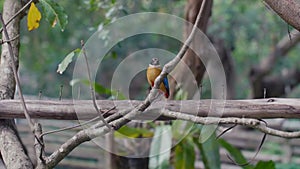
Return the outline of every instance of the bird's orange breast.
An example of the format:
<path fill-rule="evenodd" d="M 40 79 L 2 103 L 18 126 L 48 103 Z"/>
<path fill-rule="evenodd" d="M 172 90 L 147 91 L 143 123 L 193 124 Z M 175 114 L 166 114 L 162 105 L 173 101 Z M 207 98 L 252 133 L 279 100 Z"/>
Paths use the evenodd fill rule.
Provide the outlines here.
<path fill-rule="evenodd" d="M 149 84 L 152 86 L 154 85 L 154 82 L 157 76 L 159 76 L 160 72 L 161 74 L 161 69 L 159 68 L 152 67 L 148 67 L 147 71 L 146 75 L 147 73 L 147 79 Z"/>
<path fill-rule="evenodd" d="M 154 82 L 157 76 L 159 76 L 160 72 L 161 74 L 161 69 L 159 68 L 153 67 L 149 67 L 148 66 L 147 71 L 146 73 L 148 82 L 151 86 L 152 87 L 154 86 Z M 164 83 L 161 83 L 159 88 L 165 93 L 167 92 L 167 91 L 164 85 L 162 84 Z"/>

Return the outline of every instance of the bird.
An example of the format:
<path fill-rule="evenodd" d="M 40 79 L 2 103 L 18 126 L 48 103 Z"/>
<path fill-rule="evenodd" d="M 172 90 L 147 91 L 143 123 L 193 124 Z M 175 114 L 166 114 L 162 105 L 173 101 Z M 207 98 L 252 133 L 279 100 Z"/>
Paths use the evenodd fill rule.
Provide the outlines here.
<path fill-rule="evenodd" d="M 148 67 L 146 73 L 147 78 L 148 82 L 152 88 L 154 86 L 154 82 L 155 80 L 160 74 L 162 70 L 160 65 L 159 60 L 158 58 L 152 58 L 151 62 Z M 169 86 L 168 79 L 169 78 L 165 77 L 159 87 L 159 89 L 163 92 L 165 97 L 168 98 L 169 96 Z"/>

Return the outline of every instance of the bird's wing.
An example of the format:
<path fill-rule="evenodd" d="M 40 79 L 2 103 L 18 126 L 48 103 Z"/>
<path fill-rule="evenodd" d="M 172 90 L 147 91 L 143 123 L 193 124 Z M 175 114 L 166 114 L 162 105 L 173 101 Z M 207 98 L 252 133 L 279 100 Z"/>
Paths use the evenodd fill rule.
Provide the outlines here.
<path fill-rule="evenodd" d="M 168 96 L 169 94 L 169 87 L 168 78 L 166 76 L 163 80 L 163 83 L 166 89 Z"/>

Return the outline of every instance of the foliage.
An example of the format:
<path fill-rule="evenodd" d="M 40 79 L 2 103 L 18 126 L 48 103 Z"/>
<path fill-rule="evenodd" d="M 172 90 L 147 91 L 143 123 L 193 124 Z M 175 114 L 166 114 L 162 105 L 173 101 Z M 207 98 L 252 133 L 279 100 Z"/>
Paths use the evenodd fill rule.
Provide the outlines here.
<path fill-rule="evenodd" d="M 299 168 L 299 164 L 295 163 L 287 163 L 285 164 L 276 164 L 276 169 L 298 169 Z"/>
<path fill-rule="evenodd" d="M 172 143 L 172 137 L 171 126 L 169 125 L 163 125 L 161 126 L 157 126 L 155 129 L 155 133 L 152 140 L 151 145 L 149 157 L 149 168 L 152 169 L 166 169 L 170 168 L 169 159 L 170 159 Z"/>
<path fill-rule="evenodd" d="M 41 19 L 41 14 L 40 12 L 33 2 L 32 2 L 30 6 L 27 18 L 27 26 L 29 31 L 36 29 L 39 27 L 39 23 Z"/>
<path fill-rule="evenodd" d="M 192 169 L 194 168 L 195 156 L 196 156 L 195 154 L 193 142 L 191 139 L 187 138 L 184 138 L 177 146 L 176 144 L 175 151 L 175 164 L 174 162 L 175 169 Z"/>
<path fill-rule="evenodd" d="M 202 160 L 206 169 L 220 169 L 221 162 L 220 161 L 219 146 L 217 141 L 216 143 L 216 135 L 214 132 L 209 139 L 202 143 L 198 137 L 193 137 L 193 140 L 195 144 L 199 150 L 202 158 Z"/>
<path fill-rule="evenodd" d="M 67 68 L 72 61 L 74 56 L 78 55 L 78 54 L 81 50 L 78 48 L 74 50 L 67 55 L 64 59 L 58 66 L 57 72 L 60 74 L 64 74 L 63 73 Z"/>
<path fill-rule="evenodd" d="M 136 138 L 140 137 L 145 138 L 153 137 L 154 133 L 146 129 L 140 128 L 135 128 L 126 126 L 122 126 L 118 131 L 114 133 L 116 137 L 122 138 L 126 138 L 130 137 L 132 138 Z"/>
<path fill-rule="evenodd" d="M 230 153 L 237 164 L 242 164 L 240 165 L 247 164 L 247 161 L 239 149 L 236 148 L 227 142 L 223 139 L 220 139 L 219 142 L 219 144 L 223 147 Z M 250 169 L 254 167 L 250 165 L 246 165 L 242 167 L 245 169 Z"/>
<path fill-rule="evenodd" d="M 41 0 L 38 2 L 40 2 L 43 8 L 43 13 L 45 16 L 47 20 L 51 25 L 53 27 L 57 25 L 58 25 L 61 30 L 63 31 L 68 22 L 67 18 L 68 18 L 67 14 L 65 13 L 64 8 L 62 8 L 59 4 L 52 0 Z"/>
<path fill-rule="evenodd" d="M 271 161 L 259 161 L 255 167 L 253 168 L 256 169 L 275 169 L 275 163 L 274 162 L 270 160 Z"/>
<path fill-rule="evenodd" d="M 127 98 L 121 93 L 117 91 L 109 89 L 98 83 L 93 83 L 93 87 L 96 93 L 97 93 L 101 95 L 106 95 L 110 99 L 114 99 L 123 100 Z M 73 86 L 78 83 L 81 83 L 87 86 L 91 85 L 90 84 L 90 81 L 85 79 L 74 79 L 70 81 L 70 85 Z"/>

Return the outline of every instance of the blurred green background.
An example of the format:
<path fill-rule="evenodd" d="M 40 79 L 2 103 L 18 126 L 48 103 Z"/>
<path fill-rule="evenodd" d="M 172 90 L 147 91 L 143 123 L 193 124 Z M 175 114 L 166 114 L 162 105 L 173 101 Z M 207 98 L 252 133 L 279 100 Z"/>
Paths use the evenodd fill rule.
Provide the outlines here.
<path fill-rule="evenodd" d="M 63 75 L 56 73 L 57 67 L 67 54 L 76 48 L 80 48 L 80 40 L 86 40 L 96 31 L 104 25 L 109 23 L 119 17 L 130 14 L 140 12 L 162 12 L 172 14 L 183 18 L 184 12 L 185 0 L 169 0 L 163 1 L 147 0 L 111 1 L 85 0 L 83 1 L 57 1 L 62 6 L 63 6 L 68 16 L 68 23 L 63 33 L 57 26 L 53 28 L 43 18 L 38 29 L 30 32 L 27 29 L 25 17 L 22 21 L 20 58 L 20 72 L 22 79 L 22 86 L 26 94 L 33 95 L 37 95 L 41 89 L 44 96 L 53 97 L 58 97 L 61 84 L 64 85 L 63 98 L 71 98 L 71 89 L 69 83 L 72 78 L 72 64 Z M 290 30 L 292 29 L 260 1 L 254 0 L 250 2 L 246 1 L 223 0 L 221 1 L 214 1 L 212 15 L 208 30 L 208 35 L 223 39 L 226 43 L 226 47 L 230 48 L 235 62 L 237 78 L 236 89 L 236 98 L 248 98 L 251 90 L 249 83 L 248 74 L 251 66 L 259 63 L 262 58 L 268 56 L 272 46 Z M 169 38 L 152 35 L 145 35 L 143 36 L 137 36 L 123 41 L 113 49 L 107 56 L 103 65 L 108 65 L 111 69 L 106 76 L 109 79 L 113 72 L 115 67 L 127 54 L 144 48 L 153 47 L 163 48 L 175 53 L 179 49 L 181 44 Z M 299 65 L 298 53 L 299 45 L 290 52 L 277 63 L 273 72 L 278 73 L 284 70 Z M 144 83 L 140 81 L 134 93 L 134 98 L 142 98 L 147 90 L 147 83 L 145 79 Z M 295 97 L 300 96 L 297 89 L 289 95 Z M 204 90 L 204 97 L 209 96 L 209 86 Z M 139 43 L 142 38 L 147 38 L 146 44 Z M 109 81 L 104 81 L 102 84 L 108 87 Z M 209 83 L 205 78 L 203 84 Z M 39 4 L 36 5 L 40 8 Z"/>

